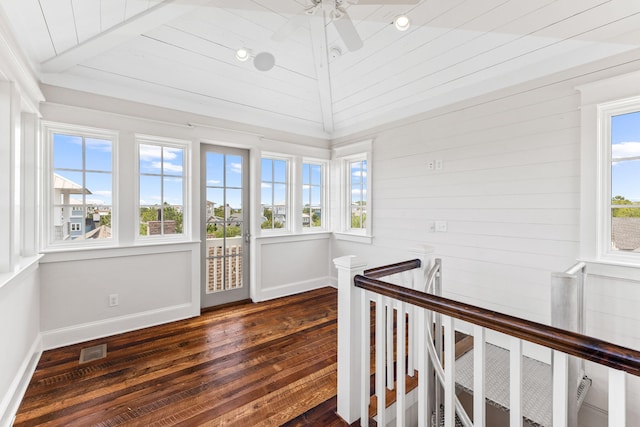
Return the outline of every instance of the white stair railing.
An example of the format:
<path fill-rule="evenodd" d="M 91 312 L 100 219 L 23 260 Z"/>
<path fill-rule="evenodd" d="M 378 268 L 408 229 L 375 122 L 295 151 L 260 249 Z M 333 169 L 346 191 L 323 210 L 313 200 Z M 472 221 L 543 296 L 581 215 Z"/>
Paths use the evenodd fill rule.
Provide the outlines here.
<path fill-rule="evenodd" d="M 375 344 L 375 395 L 377 402 L 376 425 L 385 426 L 392 422 L 399 426 L 410 425 L 427 426 L 442 417 L 445 426 L 485 426 L 485 354 L 486 328 L 509 335 L 510 390 L 509 394 L 510 426 L 523 425 L 523 340 L 552 348 L 553 372 L 553 426 L 571 426 L 571 396 L 575 399 L 573 382 L 570 378 L 570 356 L 591 360 L 610 368 L 609 393 L 609 426 L 625 427 L 626 416 L 625 386 L 627 374 L 640 376 L 640 352 L 568 331 L 509 316 L 422 292 L 427 282 L 431 290 L 436 288 L 435 279 L 439 277 L 440 264 L 433 262 L 435 269 L 425 270 L 427 250 L 419 259 L 366 271 L 369 276 L 363 276 L 365 264 L 353 256 L 334 260 L 338 269 L 339 306 L 338 321 L 338 414 L 351 424 L 360 418 L 362 427 L 369 425 L 370 391 L 370 345 Z M 456 397 L 455 356 L 455 318 L 473 324 L 474 347 L 473 396 L 474 418 L 473 423 Z M 405 396 L 405 374 L 411 376 L 417 372 L 417 416 L 408 411 L 415 397 Z M 394 388 L 395 379 L 396 401 L 393 412 L 387 412 L 386 390 Z M 369 342 L 372 304 L 376 309 L 374 343 Z M 402 283 L 409 278 L 410 286 L 394 285 L 388 282 Z M 444 336 L 443 346 L 439 347 L 438 340 Z M 441 316 L 442 326 L 434 326 Z M 443 332 L 433 335 L 434 330 Z M 385 281 L 374 278 L 385 277 Z"/>

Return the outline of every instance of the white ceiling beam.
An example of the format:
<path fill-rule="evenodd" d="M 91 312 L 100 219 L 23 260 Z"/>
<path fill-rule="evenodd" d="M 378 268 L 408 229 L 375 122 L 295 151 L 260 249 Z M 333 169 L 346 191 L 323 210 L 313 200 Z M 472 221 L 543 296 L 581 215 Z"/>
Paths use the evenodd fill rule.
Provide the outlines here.
<path fill-rule="evenodd" d="M 323 121 L 324 130 L 330 135 L 334 132 L 333 109 L 333 105 L 327 43 L 325 11 L 320 9 L 312 16 L 310 16 L 310 30 L 314 61 L 318 83 L 318 89 Z"/>
<path fill-rule="evenodd" d="M 65 51 L 60 54 L 45 61 L 40 64 L 41 71 L 49 73 L 60 73 L 70 68 L 111 49 L 142 34 L 167 23 L 179 17 L 211 2 L 211 0 L 191 0 L 187 3 L 177 0 L 166 0 L 128 20 L 121 23 Z"/>

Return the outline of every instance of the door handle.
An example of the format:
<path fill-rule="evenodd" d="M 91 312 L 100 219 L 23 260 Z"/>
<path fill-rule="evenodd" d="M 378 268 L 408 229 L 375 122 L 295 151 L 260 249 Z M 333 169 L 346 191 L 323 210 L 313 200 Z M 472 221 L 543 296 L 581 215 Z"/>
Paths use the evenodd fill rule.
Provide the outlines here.
<path fill-rule="evenodd" d="M 250 233 L 245 233 L 245 237 L 244 239 L 246 244 L 249 244 L 250 242 Z"/>

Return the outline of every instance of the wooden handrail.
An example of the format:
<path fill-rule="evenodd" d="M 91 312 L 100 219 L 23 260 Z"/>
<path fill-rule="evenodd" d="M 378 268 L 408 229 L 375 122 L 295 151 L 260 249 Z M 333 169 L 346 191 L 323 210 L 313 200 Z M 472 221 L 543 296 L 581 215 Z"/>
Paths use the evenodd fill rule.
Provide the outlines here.
<path fill-rule="evenodd" d="M 401 262 L 387 265 L 370 269 L 364 271 L 364 275 L 368 277 L 375 278 L 379 278 L 398 273 L 421 267 L 421 263 L 420 259 L 414 259 L 410 260 Z"/>
<path fill-rule="evenodd" d="M 392 298 L 494 330 L 568 354 L 598 363 L 640 377 L 640 352 L 598 339 L 535 322 L 522 319 L 468 304 L 392 284 L 370 277 L 356 275 L 354 279 L 355 286 L 376 293 Z"/>

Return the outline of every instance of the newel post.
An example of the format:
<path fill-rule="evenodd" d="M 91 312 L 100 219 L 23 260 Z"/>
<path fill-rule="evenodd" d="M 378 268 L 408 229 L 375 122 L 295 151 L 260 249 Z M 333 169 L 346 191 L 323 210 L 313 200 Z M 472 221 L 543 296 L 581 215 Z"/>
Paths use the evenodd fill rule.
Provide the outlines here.
<path fill-rule="evenodd" d="M 361 324 L 362 320 L 360 290 L 354 286 L 354 275 L 363 274 L 366 265 L 364 261 L 354 256 L 344 256 L 333 260 L 338 272 L 338 349 L 337 414 L 350 424 L 359 419 L 360 388 L 361 354 L 360 346 Z"/>
<path fill-rule="evenodd" d="M 428 273 L 431 268 L 435 251 L 433 247 L 428 245 L 421 245 L 411 249 L 410 252 L 413 256 L 421 261 L 421 267 L 414 270 L 413 289 L 423 291 L 425 291 L 426 282 Z"/>

